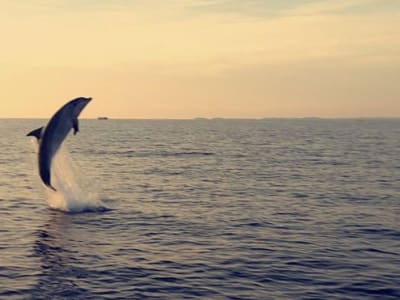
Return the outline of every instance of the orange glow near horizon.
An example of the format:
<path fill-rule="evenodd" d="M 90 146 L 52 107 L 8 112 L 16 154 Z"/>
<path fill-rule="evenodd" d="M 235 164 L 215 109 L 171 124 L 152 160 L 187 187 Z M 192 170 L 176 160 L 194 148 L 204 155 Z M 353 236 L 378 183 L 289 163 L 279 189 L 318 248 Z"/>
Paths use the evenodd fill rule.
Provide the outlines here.
<path fill-rule="evenodd" d="M 79 96 L 89 96 L 95 99 L 83 112 L 82 118 L 105 116 L 112 118 L 181 118 L 214 117 L 251 118 L 276 117 L 400 117 L 400 87 L 397 83 L 400 75 L 400 28 L 398 24 L 400 5 L 388 0 L 358 0 L 272 1 L 268 3 L 244 0 L 239 6 L 233 2 L 216 0 L 208 1 L 151 0 L 143 4 L 108 4 L 104 1 L 63 4 L 54 1 L 42 0 L 32 5 L 28 1 L 10 2 L 2 5 L 0 12 L 0 31 L 2 38 L 1 63 L 0 118 L 24 117 L 47 118 L 66 101 Z"/>

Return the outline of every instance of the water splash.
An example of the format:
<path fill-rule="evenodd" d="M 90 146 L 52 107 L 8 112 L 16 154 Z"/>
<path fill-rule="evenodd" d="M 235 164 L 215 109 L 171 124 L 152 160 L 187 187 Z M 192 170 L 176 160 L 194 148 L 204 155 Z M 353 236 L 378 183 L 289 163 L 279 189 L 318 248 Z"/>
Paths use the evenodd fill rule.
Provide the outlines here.
<path fill-rule="evenodd" d="M 51 208 L 73 213 L 80 212 L 101 211 L 110 210 L 99 198 L 96 192 L 89 192 L 85 189 L 90 186 L 88 179 L 83 177 L 73 162 L 66 147 L 62 146 L 53 159 L 52 168 L 52 180 L 57 191 L 46 188 L 47 197 L 48 203 Z"/>
<path fill-rule="evenodd" d="M 71 158 L 67 149 L 64 145 L 62 145 L 53 159 L 52 166 L 52 184 L 58 191 L 54 191 L 46 187 L 45 188 L 48 203 L 51 208 L 71 213 L 86 212 L 98 212 L 110 210 L 99 198 L 98 194 L 95 192 L 88 192 L 88 188 L 93 186 L 88 178 L 85 178 L 78 169 Z M 34 144 L 37 153 L 38 148 L 37 144 Z"/>

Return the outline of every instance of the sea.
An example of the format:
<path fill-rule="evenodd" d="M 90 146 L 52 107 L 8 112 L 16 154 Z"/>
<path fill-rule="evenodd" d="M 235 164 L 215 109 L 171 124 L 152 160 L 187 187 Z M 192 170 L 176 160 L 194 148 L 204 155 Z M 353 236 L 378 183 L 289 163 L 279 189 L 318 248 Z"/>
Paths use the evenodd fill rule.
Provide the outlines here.
<path fill-rule="evenodd" d="M 0 299 L 255 299 L 400 299 L 400 119 L 328 119 L 306 118 L 245 120 L 223 119 L 164 120 L 80 120 L 80 133 L 69 135 L 54 160 L 53 176 L 56 192 L 47 190 L 38 177 L 37 142 L 26 134 L 33 129 L 45 125 L 48 120 L 2 119 L 0 125 Z"/>

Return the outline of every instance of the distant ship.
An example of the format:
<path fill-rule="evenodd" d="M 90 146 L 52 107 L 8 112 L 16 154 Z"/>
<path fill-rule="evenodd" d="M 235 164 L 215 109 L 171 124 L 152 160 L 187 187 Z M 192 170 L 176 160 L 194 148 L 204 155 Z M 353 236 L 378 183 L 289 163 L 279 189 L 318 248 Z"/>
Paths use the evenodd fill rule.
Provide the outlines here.
<path fill-rule="evenodd" d="M 108 120 L 108 117 L 99 117 L 96 119 L 101 120 Z"/>

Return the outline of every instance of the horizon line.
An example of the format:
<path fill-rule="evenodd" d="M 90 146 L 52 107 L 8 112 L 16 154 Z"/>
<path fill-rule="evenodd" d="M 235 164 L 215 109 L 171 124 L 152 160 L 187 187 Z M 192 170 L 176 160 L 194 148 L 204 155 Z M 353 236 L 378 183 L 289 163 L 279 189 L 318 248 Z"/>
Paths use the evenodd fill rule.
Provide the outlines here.
<path fill-rule="evenodd" d="M 356 119 L 400 119 L 400 116 L 351 116 L 347 117 L 339 116 L 330 117 L 324 116 L 325 117 L 314 116 L 304 117 L 300 116 L 296 117 L 284 116 L 278 117 L 199 117 L 177 118 L 167 118 L 169 117 L 161 118 L 163 117 L 155 118 L 145 118 L 123 117 L 107 117 L 107 120 L 201 120 L 205 121 L 210 120 L 263 120 L 286 119 L 315 119 L 328 120 L 341 119 L 345 120 Z M 47 118 L 43 117 L 0 117 L 0 120 L 44 120 L 49 119 L 52 117 Z M 84 118 L 78 118 L 81 120 L 99 120 L 98 117 L 86 117 Z"/>

